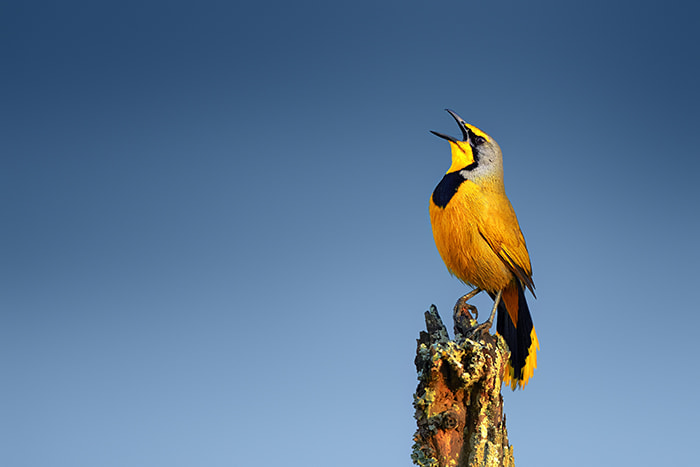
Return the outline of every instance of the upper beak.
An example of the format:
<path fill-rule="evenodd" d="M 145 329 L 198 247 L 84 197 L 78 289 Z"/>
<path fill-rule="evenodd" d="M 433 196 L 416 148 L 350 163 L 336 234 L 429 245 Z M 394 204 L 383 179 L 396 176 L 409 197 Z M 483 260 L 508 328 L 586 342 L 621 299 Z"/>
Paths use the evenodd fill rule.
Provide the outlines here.
<path fill-rule="evenodd" d="M 466 122 L 458 115 L 453 111 L 449 109 L 445 109 L 455 120 L 459 126 L 462 133 L 463 138 L 462 142 L 463 141 L 469 142 L 469 133 L 466 126 Z M 432 133 L 439 137 L 447 140 L 451 142 L 457 142 L 458 140 L 451 136 L 436 132 L 431 130 L 431 134 Z"/>

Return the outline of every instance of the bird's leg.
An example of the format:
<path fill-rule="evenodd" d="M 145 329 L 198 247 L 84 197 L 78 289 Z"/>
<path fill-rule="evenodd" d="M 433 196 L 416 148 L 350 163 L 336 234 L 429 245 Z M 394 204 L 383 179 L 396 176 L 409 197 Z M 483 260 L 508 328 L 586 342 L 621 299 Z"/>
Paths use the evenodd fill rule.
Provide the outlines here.
<path fill-rule="evenodd" d="M 455 317 L 463 315 L 465 307 L 469 312 L 474 313 L 474 319 L 478 319 L 478 311 L 476 307 L 467 303 L 468 301 L 483 290 L 479 288 L 475 288 L 475 289 L 466 294 L 459 299 L 454 306 L 453 313 Z"/>
<path fill-rule="evenodd" d="M 501 299 L 502 294 L 502 290 L 499 290 L 494 300 L 494 304 L 490 315 L 487 321 L 476 327 L 476 330 L 483 332 L 489 332 L 490 328 L 492 327 L 493 321 L 496 315 L 497 309 Z"/>
<path fill-rule="evenodd" d="M 459 341 L 462 337 L 467 335 L 469 331 L 476 323 L 478 312 L 476 307 L 467 303 L 472 298 L 482 291 L 480 290 L 482 289 L 476 288 L 460 298 L 455 305 L 453 317 L 454 321 L 455 338 Z M 473 312 L 474 317 L 471 316 Z"/>

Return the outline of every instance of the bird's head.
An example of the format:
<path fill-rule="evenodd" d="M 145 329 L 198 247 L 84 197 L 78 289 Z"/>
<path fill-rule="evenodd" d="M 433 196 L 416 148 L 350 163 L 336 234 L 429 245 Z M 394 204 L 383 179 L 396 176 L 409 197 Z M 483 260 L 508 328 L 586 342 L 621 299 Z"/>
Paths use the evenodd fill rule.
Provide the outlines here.
<path fill-rule="evenodd" d="M 439 137 L 447 140 L 450 144 L 452 152 L 452 163 L 447 173 L 464 171 L 465 178 L 473 178 L 486 175 L 502 175 L 502 155 L 500 147 L 493 138 L 478 128 L 465 122 L 461 117 L 451 110 L 445 109 L 455 119 L 462 133 L 462 140 L 434 131 L 430 132 Z"/>

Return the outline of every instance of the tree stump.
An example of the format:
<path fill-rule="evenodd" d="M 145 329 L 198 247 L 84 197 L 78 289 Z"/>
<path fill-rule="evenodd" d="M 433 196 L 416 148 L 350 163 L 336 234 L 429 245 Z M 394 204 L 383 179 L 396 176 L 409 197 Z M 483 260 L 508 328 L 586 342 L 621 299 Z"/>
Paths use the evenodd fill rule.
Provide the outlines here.
<path fill-rule="evenodd" d="M 477 328 L 477 322 L 468 311 L 476 309 L 460 300 L 454 310 L 454 340 L 450 340 L 447 330 L 433 304 L 425 314 L 427 332 L 421 330 L 417 345 L 417 355 L 415 361 L 419 382 L 414 399 L 415 416 L 418 428 L 414 436 L 412 459 L 415 465 L 434 467 L 477 467 L 514 466 L 513 447 L 509 445 L 501 392 L 503 371 L 509 355 L 508 349 L 502 337 Z"/>

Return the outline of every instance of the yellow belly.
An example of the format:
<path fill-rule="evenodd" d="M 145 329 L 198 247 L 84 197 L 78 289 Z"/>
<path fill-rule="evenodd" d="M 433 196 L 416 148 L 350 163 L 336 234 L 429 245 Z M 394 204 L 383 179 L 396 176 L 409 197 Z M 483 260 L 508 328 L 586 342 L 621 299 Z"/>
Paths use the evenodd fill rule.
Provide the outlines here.
<path fill-rule="evenodd" d="M 445 208 L 440 208 L 430 201 L 430 214 L 434 238 L 438 250 L 449 272 L 465 283 L 493 293 L 503 289 L 513 280 L 514 276 L 480 234 L 478 226 L 485 224 L 479 220 L 479 216 L 484 215 L 479 203 L 464 194 L 466 190 L 460 190 Z"/>

